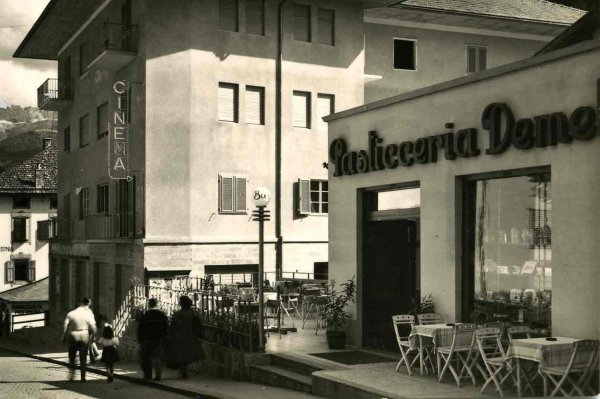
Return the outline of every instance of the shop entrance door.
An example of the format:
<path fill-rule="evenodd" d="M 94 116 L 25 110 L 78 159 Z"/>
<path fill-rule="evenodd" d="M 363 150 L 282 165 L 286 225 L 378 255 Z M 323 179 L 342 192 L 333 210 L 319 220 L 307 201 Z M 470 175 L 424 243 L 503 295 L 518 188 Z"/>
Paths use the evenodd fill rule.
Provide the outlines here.
<path fill-rule="evenodd" d="M 393 315 L 410 313 L 413 300 L 418 298 L 418 243 L 417 239 L 418 219 L 404 219 L 400 220 L 368 221 L 364 224 L 362 273 L 363 275 L 362 316 L 363 322 L 363 346 L 372 348 L 397 350 L 397 344 L 392 322 Z"/>

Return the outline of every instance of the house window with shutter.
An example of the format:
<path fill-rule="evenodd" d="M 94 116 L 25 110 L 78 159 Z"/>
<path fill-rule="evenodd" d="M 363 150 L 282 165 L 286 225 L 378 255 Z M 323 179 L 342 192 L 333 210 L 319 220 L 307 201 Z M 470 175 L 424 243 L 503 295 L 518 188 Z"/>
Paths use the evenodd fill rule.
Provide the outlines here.
<path fill-rule="evenodd" d="M 335 11 L 330 9 L 318 8 L 317 13 L 317 42 L 322 44 L 331 45 L 333 46 L 335 43 Z"/>
<path fill-rule="evenodd" d="M 487 47 L 481 46 L 474 46 L 468 45 L 467 47 L 466 45 L 467 71 L 468 74 L 479 72 L 487 69 Z"/>
<path fill-rule="evenodd" d="M 251 86 L 247 86 L 245 96 L 246 106 L 245 113 L 246 123 L 251 124 L 264 125 L 264 112 L 265 108 L 264 103 L 264 97 L 265 89 L 262 87 Z"/>
<path fill-rule="evenodd" d="M 12 218 L 12 226 L 11 237 L 12 243 L 23 243 L 28 242 L 30 238 L 29 235 L 29 228 L 30 218 L 23 216 L 16 216 Z"/>
<path fill-rule="evenodd" d="M 333 114 L 335 111 L 335 96 L 328 94 L 317 94 L 317 126 L 320 131 L 328 131 L 328 125 L 324 120 L 323 122 L 323 117 Z"/>
<path fill-rule="evenodd" d="M 394 39 L 394 69 L 399 70 L 417 70 L 417 64 L 416 49 L 417 41 L 413 39 Z"/>
<path fill-rule="evenodd" d="M 298 4 L 294 4 L 293 13 L 293 39 L 298 41 L 311 42 L 311 9 L 310 5 Z"/>
<path fill-rule="evenodd" d="M 302 215 L 319 214 L 328 214 L 328 180 L 308 179 L 299 179 L 298 186 L 299 186 L 298 193 L 298 213 Z"/>
<path fill-rule="evenodd" d="M 218 9 L 219 7 L 218 21 L 220 29 L 237 32 L 239 29 L 239 0 L 219 0 Z"/>
<path fill-rule="evenodd" d="M 246 0 L 246 33 L 264 36 L 265 5 L 264 0 Z"/>
<path fill-rule="evenodd" d="M 87 114 L 80 118 L 79 123 L 79 131 L 80 147 L 88 146 L 89 142 L 89 114 Z"/>
<path fill-rule="evenodd" d="M 97 107 L 97 140 L 108 135 L 108 125 L 109 121 L 108 108 L 108 102 L 106 102 Z"/>
<path fill-rule="evenodd" d="M 218 102 L 218 117 L 219 121 L 231 122 L 238 123 L 238 93 L 239 87 L 237 84 L 223 83 L 219 83 Z"/>
<path fill-rule="evenodd" d="M 97 214 L 104 214 L 108 213 L 109 209 L 109 184 L 102 184 L 97 186 Z"/>
<path fill-rule="evenodd" d="M 79 194 L 79 219 L 82 220 L 87 216 L 89 215 L 89 189 L 87 188 L 82 188 Z"/>
<path fill-rule="evenodd" d="M 309 92 L 297 91 L 293 91 L 293 126 L 301 128 L 310 128 L 311 118 L 310 112 L 311 102 L 311 95 Z"/>
<path fill-rule="evenodd" d="M 219 214 L 247 214 L 247 178 L 245 177 L 226 174 L 219 174 Z"/>

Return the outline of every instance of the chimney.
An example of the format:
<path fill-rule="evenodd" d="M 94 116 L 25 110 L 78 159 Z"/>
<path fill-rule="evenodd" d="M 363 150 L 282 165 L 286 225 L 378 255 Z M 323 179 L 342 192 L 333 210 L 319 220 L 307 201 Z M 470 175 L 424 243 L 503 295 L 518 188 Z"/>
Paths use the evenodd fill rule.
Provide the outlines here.
<path fill-rule="evenodd" d="M 42 188 L 43 186 L 44 175 L 43 171 L 42 164 L 38 163 L 36 166 L 35 175 L 35 187 L 38 188 Z M 44 145 L 46 145 L 45 142 Z"/>
<path fill-rule="evenodd" d="M 51 138 L 44 138 L 42 139 L 43 143 L 43 149 L 46 149 L 52 146 L 53 139 Z"/>

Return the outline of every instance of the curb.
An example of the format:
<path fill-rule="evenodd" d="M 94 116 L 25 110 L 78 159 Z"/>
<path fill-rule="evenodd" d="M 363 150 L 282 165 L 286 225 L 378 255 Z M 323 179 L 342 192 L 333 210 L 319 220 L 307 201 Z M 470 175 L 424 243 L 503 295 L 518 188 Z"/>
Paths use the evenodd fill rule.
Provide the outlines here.
<path fill-rule="evenodd" d="M 148 386 L 165 391 L 199 399 L 227 399 L 227 397 L 219 397 L 206 394 L 200 393 L 186 389 L 169 386 L 153 381 L 114 373 L 113 375 L 115 379 L 120 379 L 132 383 L 140 385 Z M 68 367 L 68 363 L 47 357 L 39 356 L 0 346 L 1 349 L 14 354 L 35 359 L 37 360 Z M 97 368 L 92 366 L 93 367 L 87 367 L 86 371 L 97 375 L 107 376 L 106 372 Z M 76 366 L 75 369 L 80 369 L 80 366 Z"/>

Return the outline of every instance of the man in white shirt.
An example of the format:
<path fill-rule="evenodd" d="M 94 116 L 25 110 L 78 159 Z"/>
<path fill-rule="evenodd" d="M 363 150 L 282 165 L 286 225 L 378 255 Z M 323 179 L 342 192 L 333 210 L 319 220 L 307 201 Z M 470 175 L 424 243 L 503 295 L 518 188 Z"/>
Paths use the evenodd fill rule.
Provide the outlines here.
<path fill-rule="evenodd" d="M 95 319 L 92 311 L 90 308 L 91 302 L 89 298 L 84 298 L 79 306 L 67 314 L 64 322 L 63 335 L 63 341 L 68 340 L 69 349 L 68 350 L 70 375 L 69 380 L 74 379 L 75 369 L 75 359 L 78 351 L 79 354 L 81 373 L 81 381 L 85 383 L 85 379 L 87 356 L 88 346 L 90 342 L 90 334 L 92 338 L 96 331 Z"/>

